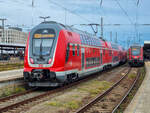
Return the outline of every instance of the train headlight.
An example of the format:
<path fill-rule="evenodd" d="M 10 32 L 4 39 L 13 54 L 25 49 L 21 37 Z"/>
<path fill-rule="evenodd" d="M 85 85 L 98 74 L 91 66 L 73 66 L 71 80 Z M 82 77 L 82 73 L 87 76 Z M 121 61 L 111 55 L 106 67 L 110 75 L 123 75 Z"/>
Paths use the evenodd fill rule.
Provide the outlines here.
<path fill-rule="evenodd" d="M 34 60 L 31 58 L 30 57 L 30 61 L 33 65 L 34 64 Z"/>
<path fill-rule="evenodd" d="M 48 61 L 48 64 L 51 64 L 52 60 L 51 57 Z"/>

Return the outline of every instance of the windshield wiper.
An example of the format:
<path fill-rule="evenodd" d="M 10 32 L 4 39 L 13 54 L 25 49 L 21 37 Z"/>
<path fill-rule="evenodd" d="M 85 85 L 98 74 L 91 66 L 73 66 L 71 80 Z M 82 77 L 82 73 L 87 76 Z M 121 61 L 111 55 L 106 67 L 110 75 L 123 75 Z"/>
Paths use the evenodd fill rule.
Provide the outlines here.
<path fill-rule="evenodd" d="M 43 40 L 41 40 L 40 47 L 40 57 L 39 55 L 40 59 L 44 60 L 43 59 L 42 50 L 43 49 L 42 44 Z"/>

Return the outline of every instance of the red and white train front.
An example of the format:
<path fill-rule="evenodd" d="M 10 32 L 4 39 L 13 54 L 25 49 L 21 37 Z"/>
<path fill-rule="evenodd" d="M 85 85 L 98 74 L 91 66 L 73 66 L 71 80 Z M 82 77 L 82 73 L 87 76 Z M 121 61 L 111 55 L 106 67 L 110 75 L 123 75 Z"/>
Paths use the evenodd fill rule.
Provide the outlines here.
<path fill-rule="evenodd" d="M 134 66 L 139 66 L 144 64 L 143 50 L 143 47 L 142 47 L 138 45 L 134 45 L 130 47 L 128 51 L 128 61 L 129 65 Z"/>
<path fill-rule="evenodd" d="M 28 82 L 29 86 L 57 86 L 65 83 L 72 82 L 79 79 L 80 78 L 110 67 L 118 65 L 122 59 L 121 59 L 119 46 L 116 44 L 112 44 L 106 41 L 100 39 L 95 36 L 90 34 L 86 32 L 80 31 L 76 29 L 71 28 L 55 22 L 44 22 L 33 28 L 29 35 L 27 42 L 25 54 L 24 67 L 24 79 Z"/>
<path fill-rule="evenodd" d="M 24 68 L 24 76 L 25 80 L 27 80 L 29 84 L 29 86 L 57 86 L 59 82 L 59 81 L 63 81 L 64 78 L 60 76 L 62 71 L 64 71 L 65 57 L 65 50 L 64 50 L 66 46 L 65 41 L 64 31 L 59 28 L 55 22 L 51 22 L 50 24 L 44 23 L 40 24 L 33 29 L 32 30 L 29 35 L 26 47 L 25 55 Z M 57 73 L 58 76 L 59 74 L 59 78 L 56 79 L 56 72 L 58 71 L 61 73 Z"/>

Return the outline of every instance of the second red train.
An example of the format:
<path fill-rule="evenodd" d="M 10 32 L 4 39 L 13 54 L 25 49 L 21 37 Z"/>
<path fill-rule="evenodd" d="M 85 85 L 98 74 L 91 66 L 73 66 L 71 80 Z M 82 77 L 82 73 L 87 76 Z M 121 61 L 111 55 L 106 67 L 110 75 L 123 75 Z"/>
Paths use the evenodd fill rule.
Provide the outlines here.
<path fill-rule="evenodd" d="M 130 66 L 140 66 L 144 65 L 143 49 L 143 47 L 137 44 L 133 44 L 133 46 L 132 44 L 128 50 L 128 62 Z"/>

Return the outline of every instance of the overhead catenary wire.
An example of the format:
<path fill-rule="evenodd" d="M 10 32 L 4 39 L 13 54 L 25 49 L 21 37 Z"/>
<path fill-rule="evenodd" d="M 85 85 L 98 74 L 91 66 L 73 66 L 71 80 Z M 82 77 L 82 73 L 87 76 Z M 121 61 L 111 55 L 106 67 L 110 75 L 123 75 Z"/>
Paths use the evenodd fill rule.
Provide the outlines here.
<path fill-rule="evenodd" d="M 124 13 L 130 22 L 130 23 L 134 25 L 134 23 L 131 19 L 126 11 L 121 5 L 118 0 L 115 0 L 118 5 L 120 8 Z"/>
<path fill-rule="evenodd" d="M 100 6 L 102 6 L 103 0 L 100 0 Z"/>
<path fill-rule="evenodd" d="M 67 8 L 63 6 L 58 3 L 55 2 L 51 0 L 48 0 L 49 2 L 57 6 L 58 6 L 72 14 L 77 16 L 90 23 L 92 22 L 92 21 L 74 12 Z"/>
<path fill-rule="evenodd" d="M 135 21 L 135 28 L 136 36 L 138 39 L 138 27 L 137 29 L 138 21 L 138 12 L 139 0 L 137 1 L 136 10 L 136 21 L 135 19 L 136 23 Z"/>
<path fill-rule="evenodd" d="M 137 35 L 135 35 L 138 39 L 138 31 L 137 26 L 138 22 L 137 24 L 138 20 L 138 10 L 139 0 L 137 1 L 136 8 L 136 16 L 135 23 L 133 22 L 124 8 L 123 8 L 118 0 L 115 0 L 118 5 L 120 8 L 124 13 L 130 22 L 132 26 L 133 25 L 134 25 L 135 33 Z M 135 42 L 135 37 L 134 39 L 134 44 Z"/>
<path fill-rule="evenodd" d="M 100 5 L 99 4 L 101 10 L 99 11 L 99 10 L 97 10 L 99 14 L 100 13 L 102 15 L 102 13 L 102 12 L 105 18 L 108 21 L 109 24 L 111 24 L 110 20 L 109 19 L 108 16 L 106 15 L 106 12 L 103 10 L 103 4 L 105 4 L 103 3 L 103 0 L 100 0 Z M 99 12 L 101 11 L 102 13 Z"/>
<path fill-rule="evenodd" d="M 137 7 L 139 4 L 139 0 L 137 0 Z"/>
<path fill-rule="evenodd" d="M 31 24 L 33 27 L 34 23 L 34 18 L 33 20 L 34 14 L 34 0 L 32 0 L 32 24 Z"/>

